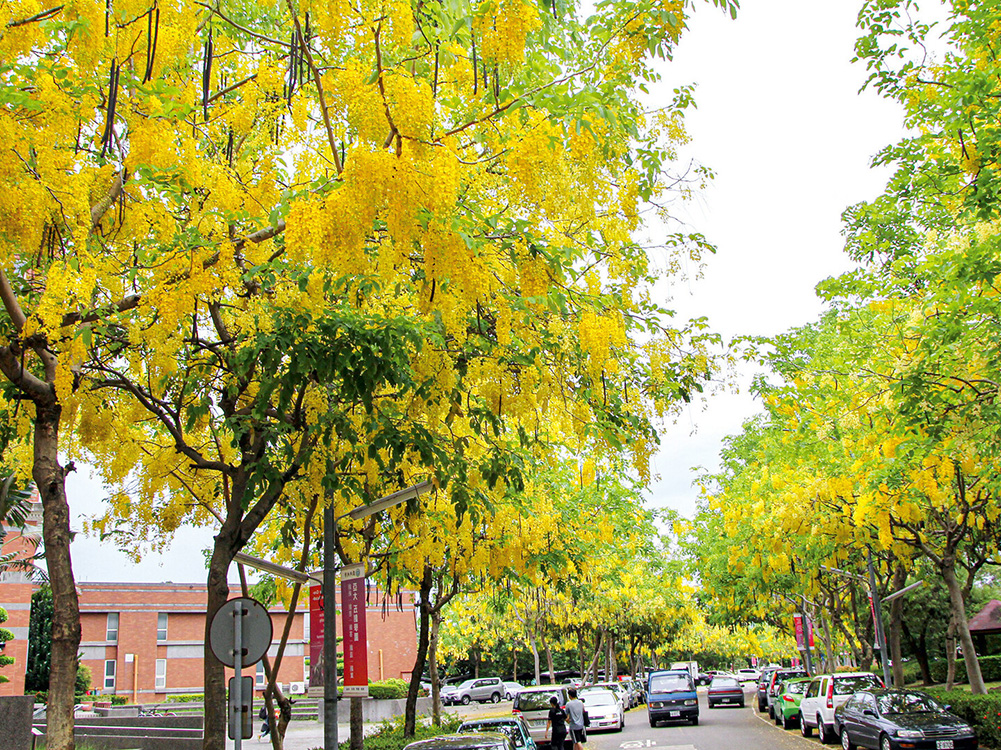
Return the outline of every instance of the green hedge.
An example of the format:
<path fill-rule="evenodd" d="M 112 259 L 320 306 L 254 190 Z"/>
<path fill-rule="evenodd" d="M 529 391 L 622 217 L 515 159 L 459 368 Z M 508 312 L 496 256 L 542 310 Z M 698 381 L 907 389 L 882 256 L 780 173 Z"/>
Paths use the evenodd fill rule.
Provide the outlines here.
<path fill-rule="evenodd" d="M 369 682 L 369 697 L 376 699 L 397 699 L 406 698 L 409 686 L 408 682 L 397 678 L 391 678 L 386 680 L 373 682 Z"/>
<path fill-rule="evenodd" d="M 980 669 L 985 682 L 1001 681 L 1001 655 L 997 656 L 985 656 L 979 658 Z M 945 683 L 947 674 L 947 661 L 942 659 L 931 662 L 929 666 L 934 683 Z M 956 658 L 955 682 L 963 685 L 968 682 L 966 671 L 965 662 L 962 658 Z"/>
<path fill-rule="evenodd" d="M 204 694 L 175 694 L 167 696 L 165 703 L 178 703 L 201 702 L 204 698 Z"/>
<path fill-rule="evenodd" d="M 453 733 L 457 730 L 463 719 L 451 714 L 442 714 L 442 726 L 438 727 L 424 725 L 422 721 L 417 722 L 416 730 L 414 736 L 406 738 L 403 735 L 403 716 L 383 722 L 374 733 L 364 738 L 363 750 L 400 750 L 411 742 Z M 347 740 L 339 745 L 339 750 L 349 750 L 351 740 Z M 314 750 L 322 750 L 322 748 L 314 748 Z"/>
<path fill-rule="evenodd" d="M 974 695 L 964 690 L 956 690 L 948 691 L 931 688 L 928 692 L 941 703 L 949 706 L 951 711 L 972 725 L 978 734 L 979 742 L 982 747 L 1001 748 L 1001 695 L 994 693 L 983 695 Z"/>

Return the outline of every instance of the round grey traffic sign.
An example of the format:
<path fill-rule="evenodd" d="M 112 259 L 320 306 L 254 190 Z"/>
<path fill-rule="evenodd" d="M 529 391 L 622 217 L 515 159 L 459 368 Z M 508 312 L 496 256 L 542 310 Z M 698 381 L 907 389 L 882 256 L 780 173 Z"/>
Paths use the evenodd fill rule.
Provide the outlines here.
<path fill-rule="evenodd" d="M 273 627 L 271 619 L 265 607 L 259 602 L 251 598 L 239 597 L 227 601 L 214 615 L 210 627 L 209 642 L 210 648 L 217 659 L 225 665 L 231 667 L 235 666 L 235 644 L 236 610 L 240 609 L 242 651 L 241 666 L 245 667 L 256 663 L 262 659 L 271 644 L 273 636 Z"/>

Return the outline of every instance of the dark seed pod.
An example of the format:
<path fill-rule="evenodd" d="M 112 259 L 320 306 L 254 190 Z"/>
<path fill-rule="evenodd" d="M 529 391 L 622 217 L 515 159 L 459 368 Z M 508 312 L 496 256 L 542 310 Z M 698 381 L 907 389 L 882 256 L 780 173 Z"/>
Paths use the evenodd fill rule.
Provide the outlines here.
<path fill-rule="evenodd" d="M 204 120 L 208 122 L 208 106 L 212 64 L 213 50 L 213 38 L 212 29 L 210 28 L 205 47 L 203 67 L 203 112 Z"/>

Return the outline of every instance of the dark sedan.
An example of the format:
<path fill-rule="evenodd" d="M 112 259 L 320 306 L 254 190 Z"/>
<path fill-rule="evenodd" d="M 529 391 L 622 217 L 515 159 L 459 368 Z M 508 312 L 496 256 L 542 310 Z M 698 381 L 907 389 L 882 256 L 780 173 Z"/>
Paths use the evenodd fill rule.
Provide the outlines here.
<path fill-rule="evenodd" d="M 840 733 L 843 750 L 853 750 L 857 747 L 872 748 L 879 750 L 976 750 L 978 743 L 975 732 L 969 724 L 948 711 L 925 693 L 906 690 L 873 690 L 857 692 L 835 711 L 835 726 Z"/>
<path fill-rule="evenodd" d="M 709 686 L 707 698 L 709 709 L 719 705 L 732 705 L 741 707 L 745 705 L 744 691 L 742 686 L 734 676 L 715 676 Z"/>

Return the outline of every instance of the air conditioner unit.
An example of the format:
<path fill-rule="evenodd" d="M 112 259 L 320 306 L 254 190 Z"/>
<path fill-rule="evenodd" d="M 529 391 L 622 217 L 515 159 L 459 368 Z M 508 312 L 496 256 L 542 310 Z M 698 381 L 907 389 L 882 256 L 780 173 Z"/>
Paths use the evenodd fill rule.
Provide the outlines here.
<path fill-rule="evenodd" d="M 305 682 L 291 682 L 289 692 L 293 695 L 300 695 L 305 694 Z"/>

